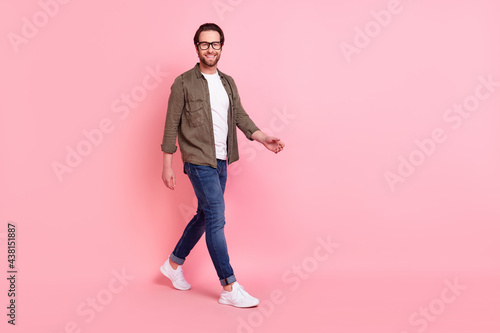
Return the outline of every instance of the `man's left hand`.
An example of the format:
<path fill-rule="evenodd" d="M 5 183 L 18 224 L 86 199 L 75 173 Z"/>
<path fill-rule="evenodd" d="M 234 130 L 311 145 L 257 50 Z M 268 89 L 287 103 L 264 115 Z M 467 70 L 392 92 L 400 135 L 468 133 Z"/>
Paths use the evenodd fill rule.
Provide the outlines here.
<path fill-rule="evenodd" d="M 264 146 L 269 150 L 275 153 L 278 153 L 284 149 L 285 143 L 283 142 L 279 139 L 274 137 L 268 136 L 266 136 L 263 142 Z"/>

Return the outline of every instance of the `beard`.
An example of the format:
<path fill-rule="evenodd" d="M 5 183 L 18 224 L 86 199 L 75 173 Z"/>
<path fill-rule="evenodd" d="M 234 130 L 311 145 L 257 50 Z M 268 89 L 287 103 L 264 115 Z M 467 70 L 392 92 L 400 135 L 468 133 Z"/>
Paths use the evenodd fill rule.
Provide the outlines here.
<path fill-rule="evenodd" d="M 218 53 L 212 60 L 208 60 L 204 55 L 200 54 L 199 55 L 200 62 L 201 62 L 205 65 L 209 67 L 213 67 L 216 66 L 220 58 L 220 53 Z"/>

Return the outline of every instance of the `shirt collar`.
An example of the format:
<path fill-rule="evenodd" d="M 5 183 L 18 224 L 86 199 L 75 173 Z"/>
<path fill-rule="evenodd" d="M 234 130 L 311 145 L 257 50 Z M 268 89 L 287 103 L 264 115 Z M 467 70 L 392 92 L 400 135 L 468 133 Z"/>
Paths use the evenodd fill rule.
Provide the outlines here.
<path fill-rule="evenodd" d="M 201 71 L 199 67 L 199 63 L 197 63 L 194 67 L 195 72 L 197 76 L 197 78 L 201 78 L 203 76 Z M 217 70 L 218 73 L 222 80 L 223 77 L 224 78 L 225 75 L 219 70 Z"/>

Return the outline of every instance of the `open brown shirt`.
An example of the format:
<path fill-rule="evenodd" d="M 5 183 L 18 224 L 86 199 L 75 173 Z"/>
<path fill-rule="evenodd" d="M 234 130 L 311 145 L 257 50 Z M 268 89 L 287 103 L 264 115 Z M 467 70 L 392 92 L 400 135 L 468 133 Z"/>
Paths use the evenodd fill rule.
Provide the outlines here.
<path fill-rule="evenodd" d="M 199 69 L 199 63 L 194 68 L 178 76 L 171 87 L 171 93 L 169 99 L 163 139 L 161 150 L 166 153 L 173 153 L 177 151 L 176 140 L 177 135 L 183 163 L 188 162 L 199 165 L 208 165 L 217 169 L 216 152 L 208 83 Z M 218 71 L 223 85 L 228 95 L 230 103 L 228 114 L 228 124 L 227 153 L 228 164 L 237 161 L 239 157 L 236 130 L 236 126 L 251 140 L 251 136 L 258 128 L 243 109 L 235 82 L 230 76 Z"/>

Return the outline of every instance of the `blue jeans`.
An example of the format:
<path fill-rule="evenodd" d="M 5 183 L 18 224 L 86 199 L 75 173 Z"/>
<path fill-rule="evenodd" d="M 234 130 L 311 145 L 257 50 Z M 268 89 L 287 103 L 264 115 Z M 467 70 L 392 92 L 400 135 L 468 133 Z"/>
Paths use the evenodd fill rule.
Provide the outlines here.
<path fill-rule="evenodd" d="M 184 164 L 184 170 L 187 174 L 191 182 L 198 201 L 198 206 L 196 214 L 187 225 L 173 252 L 170 257 L 172 261 L 180 265 L 184 263 L 185 259 L 204 233 L 206 231 L 206 241 L 209 253 L 222 286 L 230 284 L 236 281 L 232 268 L 229 262 L 229 258 L 226 241 L 224 233 L 225 219 L 225 211 L 224 194 L 227 177 L 227 165 L 225 160 L 217 160 L 217 169 L 203 165 L 197 165 L 187 162 Z"/>

